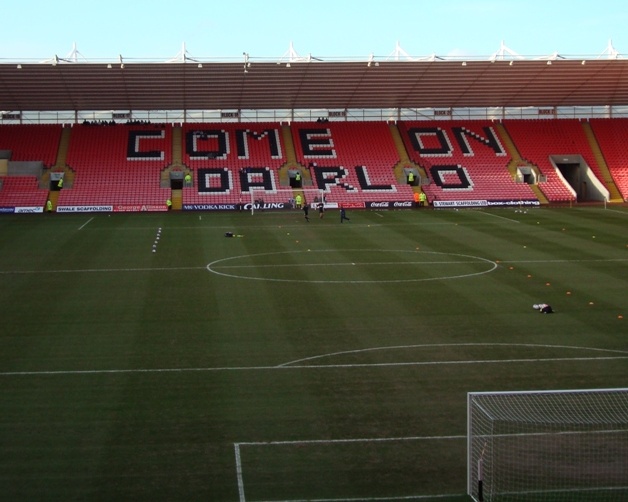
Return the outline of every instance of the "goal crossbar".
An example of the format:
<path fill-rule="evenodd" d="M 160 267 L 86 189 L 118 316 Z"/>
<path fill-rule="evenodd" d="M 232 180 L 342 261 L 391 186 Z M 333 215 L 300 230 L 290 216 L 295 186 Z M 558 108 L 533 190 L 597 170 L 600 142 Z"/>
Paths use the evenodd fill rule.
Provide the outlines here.
<path fill-rule="evenodd" d="M 249 189 L 250 199 L 251 214 L 264 209 L 301 209 L 304 204 L 310 205 L 324 199 L 324 191 L 318 188 L 306 187 L 301 188 L 292 188 L 269 190 L 262 188 L 253 188 Z"/>

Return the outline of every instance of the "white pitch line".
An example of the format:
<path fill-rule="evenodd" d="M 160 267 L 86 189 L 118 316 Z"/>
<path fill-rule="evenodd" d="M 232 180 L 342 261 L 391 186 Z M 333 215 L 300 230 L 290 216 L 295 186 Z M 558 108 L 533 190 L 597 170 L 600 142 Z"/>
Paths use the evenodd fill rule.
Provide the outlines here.
<path fill-rule="evenodd" d="M 613 209 L 608 209 L 605 211 L 607 211 L 619 214 L 626 216 L 628 216 L 628 212 L 624 211 L 621 211 Z"/>
<path fill-rule="evenodd" d="M 317 280 L 311 279 L 307 280 L 303 279 L 250 276 L 243 275 L 231 274 L 217 270 L 217 267 L 225 267 L 224 263 L 229 261 L 254 258 L 275 255 L 281 255 L 307 253 L 306 251 L 282 251 L 243 255 L 224 258 L 213 261 L 207 265 L 207 270 L 214 274 L 232 278 L 248 280 L 276 282 L 322 283 L 329 284 L 356 284 L 379 283 L 396 283 L 419 282 L 447 280 L 467 278 L 486 274 L 491 272 L 498 268 L 497 263 L 484 258 L 455 253 L 449 253 L 430 251 L 404 250 L 376 250 L 354 249 L 346 249 L 345 252 L 356 252 L 375 251 L 391 253 L 406 253 L 440 255 L 456 257 L 465 259 L 465 263 L 473 263 L 469 260 L 477 260 L 478 263 L 483 262 L 488 264 L 491 268 L 479 272 L 453 275 L 449 276 L 445 275 L 436 277 L 401 279 L 375 280 L 341 280 L 321 279 Z M 335 250 L 318 250 L 315 252 L 324 253 L 332 252 Z M 350 265 L 354 265 L 353 261 Z"/>
<path fill-rule="evenodd" d="M 536 363 L 566 361 L 594 361 L 623 360 L 628 359 L 628 356 L 609 356 L 605 357 L 582 357 L 562 358 L 558 357 L 554 358 L 528 358 L 501 360 L 464 360 L 411 362 L 389 363 L 364 363 L 342 364 L 299 365 L 281 366 L 278 368 L 311 369 L 331 368 L 333 369 L 350 368 L 377 367 L 425 366 L 450 365 L 498 364 L 521 363 Z"/>
<path fill-rule="evenodd" d="M 165 271 L 199 270 L 206 270 L 206 266 L 201 266 L 199 267 L 153 267 L 131 268 L 117 268 L 95 269 L 69 269 L 47 270 L 30 270 L 0 271 L 0 274 L 8 275 L 9 274 L 52 274 L 59 273 L 57 274 L 72 273 L 88 273 L 131 272 L 142 272 Z"/>
<path fill-rule="evenodd" d="M 207 270 L 207 265 L 203 266 L 177 267 L 148 267 L 126 268 L 81 269 L 61 269 L 23 270 L 0 270 L 0 275 L 21 274 L 58 274 L 81 273 L 111 273 L 134 272 L 171 271 L 202 270 Z M 624 262 L 628 261 L 628 258 L 605 258 L 603 259 L 584 259 L 562 260 L 500 260 L 499 264 L 521 264 L 532 263 L 536 264 L 577 263 L 609 263 Z M 316 266 L 319 264 L 303 264 L 297 265 L 275 264 L 277 265 L 237 266 L 229 266 L 225 265 L 212 268 L 218 269 L 254 267 L 255 268 L 296 266 L 300 267 L 309 266 Z M 465 261 L 453 261 L 451 262 L 410 262 L 392 263 L 401 265 L 414 264 L 436 264 L 459 263 L 467 263 L 472 264 L 481 262 Z M 386 263 L 374 263 L 374 265 L 380 265 Z M 349 265 L 349 262 L 338 265 Z M 334 264 L 323 264 L 326 266 L 330 266 Z M 478 260 L 485 260 L 480 258 L 478 256 Z"/>
<path fill-rule="evenodd" d="M 602 208 L 598 209 L 594 208 L 571 208 L 578 211 L 596 211 L 611 212 L 620 214 L 626 216 L 628 216 L 628 211 L 624 211 L 615 209 L 611 209 L 607 207 Z"/>
<path fill-rule="evenodd" d="M 321 499 L 317 498 L 280 500 L 264 501 L 255 501 L 258 502 L 368 502 L 412 500 L 430 500 L 442 498 L 461 497 L 465 494 L 455 494 L 422 495 L 420 495 L 381 497 L 370 497 L 348 498 L 336 498 L 328 499 L 330 498 Z"/>
<path fill-rule="evenodd" d="M 377 438 L 358 438 L 336 439 L 308 440 L 275 441 L 242 442 L 234 443 L 234 447 L 236 460 L 236 471 L 238 483 L 239 501 L 246 502 L 244 487 L 243 474 L 241 456 L 241 447 L 248 446 L 262 446 L 324 444 L 369 443 L 412 441 L 457 440 L 467 440 L 467 435 L 449 435 L 445 436 L 425 436 L 403 437 Z M 320 499 L 316 498 L 283 500 L 275 502 L 371 502 L 393 500 L 426 500 L 461 496 L 458 494 L 433 494 L 431 495 L 413 495 L 407 496 L 344 498 Z"/>
<path fill-rule="evenodd" d="M 292 365 L 237 367 L 212 367 L 178 368 L 132 369 L 72 370 L 26 371 L 0 372 L 0 377 L 25 376 L 56 376 L 79 375 L 122 374 L 147 373 L 175 373 L 208 372 L 245 371 L 292 370 L 328 369 L 340 369 L 384 367 L 429 366 L 452 365 L 500 364 L 523 363 L 566 362 L 628 360 L 628 356 L 587 357 L 523 358 L 519 359 L 493 360 L 463 360 L 384 363 L 325 364 L 311 365 Z"/>
<path fill-rule="evenodd" d="M 509 218 L 491 213 L 482 211 L 478 211 L 478 213 L 506 220 L 510 222 L 521 223 L 519 222 L 521 221 L 510 218 Z"/>
<path fill-rule="evenodd" d="M 423 349 L 446 348 L 453 347 L 457 348 L 466 347 L 511 347 L 542 349 L 581 350 L 600 352 L 607 352 L 617 354 L 626 354 L 628 357 L 628 351 L 616 349 L 607 349 L 591 347 L 568 346 L 564 345 L 548 344 L 508 343 L 498 343 L 470 342 L 468 343 L 459 343 L 421 344 L 390 346 L 373 347 L 362 349 L 358 349 L 329 353 L 312 356 L 284 363 L 278 366 L 286 366 L 307 361 L 329 357 L 351 354 L 379 351 L 417 349 Z"/>
<path fill-rule="evenodd" d="M 606 258 L 602 259 L 574 259 L 564 260 L 560 259 L 552 260 L 515 260 L 511 261 L 507 260 L 500 260 L 500 263 L 515 263 L 519 264 L 528 263 L 553 264 L 558 263 L 584 263 L 607 262 L 611 263 L 614 262 L 623 262 L 628 261 L 628 258 Z"/>
<path fill-rule="evenodd" d="M 353 266 L 357 265 L 370 266 L 384 266 L 395 265 L 404 267 L 410 265 L 440 265 L 463 264 L 484 264 L 484 262 L 468 260 L 459 261 L 407 261 L 401 262 L 397 261 L 393 262 L 349 262 L 327 263 L 276 264 L 256 265 L 229 265 L 213 267 L 213 269 L 228 269 L 251 268 L 272 268 L 295 267 L 299 268 L 310 267 L 316 267 L 321 266 L 325 267 L 334 266 Z"/>
<path fill-rule="evenodd" d="M 421 436 L 399 437 L 373 438 L 358 438 L 306 440 L 291 440 L 269 441 L 262 441 L 240 442 L 233 444 L 240 446 L 261 446 L 284 445 L 319 444 L 332 444 L 355 443 L 367 442 L 368 443 L 389 442 L 412 441 L 447 440 L 453 440 L 466 439 L 468 435 L 446 435 L 444 436 Z"/>
<path fill-rule="evenodd" d="M 91 218 L 80 227 L 79 226 L 78 230 L 81 230 L 95 218 L 93 217 Z"/>
<path fill-rule="evenodd" d="M 239 498 L 240 502 L 245 502 L 246 500 L 244 490 L 243 475 L 241 462 L 240 445 L 239 443 L 234 443 L 236 466 L 237 482 L 238 486 Z"/>

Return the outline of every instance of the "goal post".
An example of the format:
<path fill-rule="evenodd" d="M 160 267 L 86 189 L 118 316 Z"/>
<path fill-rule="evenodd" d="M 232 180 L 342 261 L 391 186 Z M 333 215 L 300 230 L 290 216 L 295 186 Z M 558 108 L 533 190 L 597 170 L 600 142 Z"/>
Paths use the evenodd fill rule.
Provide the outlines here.
<path fill-rule="evenodd" d="M 263 188 L 251 188 L 249 192 L 250 194 L 250 204 L 251 214 L 255 214 L 256 211 L 267 209 L 301 209 L 302 205 L 306 204 L 310 205 L 319 201 L 324 200 L 324 191 L 318 188 L 306 187 L 301 188 L 291 188 L 271 190 L 267 190 Z M 296 207 L 299 195 L 301 198 L 301 207 Z"/>
<path fill-rule="evenodd" d="M 522 502 L 527 501 L 578 502 L 600 501 L 607 502 L 628 500 L 628 388 L 615 389 L 503 392 L 469 392 L 467 399 L 467 492 L 475 502 Z"/>

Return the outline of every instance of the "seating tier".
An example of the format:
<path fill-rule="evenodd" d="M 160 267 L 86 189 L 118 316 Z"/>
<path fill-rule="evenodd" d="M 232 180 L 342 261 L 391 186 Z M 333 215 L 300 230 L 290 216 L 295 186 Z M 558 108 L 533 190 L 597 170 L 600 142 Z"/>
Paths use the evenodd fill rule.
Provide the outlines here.
<path fill-rule="evenodd" d="M 10 150 L 11 154 L 10 161 L 42 161 L 45 167 L 50 167 L 55 164 L 58 149 L 62 131 L 62 126 L 54 124 L 11 124 L 7 125 L 0 125 L 0 150 Z"/>
<path fill-rule="evenodd" d="M 78 125 L 73 128 L 71 140 L 67 156 L 67 163 L 74 171 L 74 181 L 71 189 L 61 191 L 58 204 L 62 206 L 85 205 L 163 205 L 170 194 L 169 189 L 160 187 L 161 171 L 172 162 L 172 130 L 170 125 L 115 125 L 111 126 L 91 125 Z"/>
<path fill-rule="evenodd" d="M 420 122 L 401 122 L 399 128 L 412 161 L 422 166 L 427 172 L 431 182 L 424 190 L 430 202 L 437 201 L 467 201 L 472 200 L 505 201 L 535 200 L 536 197 L 529 185 L 515 182 L 508 169 L 508 164 L 511 159 L 492 121 L 440 121 Z"/>
<path fill-rule="evenodd" d="M 215 124 L 183 124 L 183 162 L 194 171 L 194 187 L 183 187 L 183 204 L 234 204 L 251 201 L 250 188 L 265 188 L 269 193 L 265 200 L 269 200 L 271 192 L 280 188 L 278 172 L 285 160 L 285 148 L 282 136 L 281 125 L 276 123 L 252 123 L 248 124 L 237 123 Z"/>
<path fill-rule="evenodd" d="M 66 162 L 74 172 L 72 183 L 59 194 L 59 205 L 99 205 L 134 204 L 163 205 L 170 192 L 169 188 L 161 188 L 162 170 L 173 163 L 172 126 L 165 124 L 117 125 L 77 125 L 73 127 Z M 447 121 L 400 122 L 398 128 L 411 161 L 422 166 L 427 172 L 431 183 L 424 187 L 429 201 L 480 200 L 536 200 L 530 185 L 515 182 L 507 167 L 513 156 L 505 149 L 506 140 L 492 121 Z M 294 122 L 290 127 L 296 159 L 309 172 L 313 189 L 324 190 L 327 202 L 355 204 L 381 200 L 412 201 L 414 192 L 402 179 L 396 179 L 394 167 L 400 162 L 400 153 L 387 123 L 379 122 Z M 281 125 L 276 123 L 186 124 L 182 125 L 181 160 L 194 174 L 194 185 L 183 190 L 183 202 L 190 204 L 238 203 L 251 201 L 250 189 L 257 187 L 266 189 L 265 202 L 284 201 L 290 192 L 272 193 L 289 187 L 280 185 L 279 170 L 289 159 Z M 538 167 L 548 180 L 539 185 L 551 203 L 574 200 L 575 194 L 551 162 L 552 157 L 580 155 L 599 178 L 604 178 L 581 122 L 577 120 L 507 120 L 503 124 L 521 158 Z M 63 128 L 57 125 L 0 125 L 0 150 L 11 150 L 11 160 L 41 161 L 47 166 L 54 165 Z M 624 199 L 628 194 L 628 119 L 592 119 L 590 123 L 610 172 Z M 27 200 L 26 192 L 33 192 L 33 201 L 19 204 L 37 205 L 46 203 L 45 190 L 39 190 L 34 176 L 27 183 L 29 188 L 22 189 L 14 176 L 5 177 L 1 198 L 7 206 L 10 200 Z"/>
<path fill-rule="evenodd" d="M 596 161 L 582 125 L 579 120 L 557 120 L 539 119 L 537 120 L 510 120 L 504 123 L 505 127 L 516 146 L 522 158 L 528 162 L 538 167 L 542 174 L 547 177 L 547 181 L 539 185 L 541 189 L 550 202 L 563 202 L 575 200 L 576 196 L 574 190 L 565 183 L 559 172 L 552 163 L 551 158 L 572 155 L 580 155 L 598 178 L 602 179 L 600 169 Z"/>
<path fill-rule="evenodd" d="M 606 164 L 614 181 L 624 200 L 628 200 L 628 118 L 619 118 L 617 119 L 591 119 L 590 123 L 595 135 L 597 141 L 603 153 Z"/>
<path fill-rule="evenodd" d="M 327 202 L 346 204 L 374 201 L 413 201 L 413 188 L 395 178 L 394 167 L 401 160 L 388 125 L 382 122 L 335 122 L 317 123 L 293 123 L 291 129 L 297 157 L 300 163 L 309 169 L 315 188 L 324 190 Z"/>
<path fill-rule="evenodd" d="M 43 207 L 46 202 L 48 194 L 47 190 L 39 188 L 36 176 L 11 176 L 0 178 L 2 188 L 0 190 L 0 207 Z"/>

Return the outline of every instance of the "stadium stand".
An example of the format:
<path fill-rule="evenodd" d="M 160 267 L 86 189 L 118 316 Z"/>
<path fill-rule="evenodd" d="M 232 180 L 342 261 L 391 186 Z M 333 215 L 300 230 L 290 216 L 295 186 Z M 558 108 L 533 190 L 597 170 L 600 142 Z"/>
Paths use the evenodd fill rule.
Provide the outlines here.
<path fill-rule="evenodd" d="M 408 202 L 413 200 L 413 189 L 405 183 L 405 179 L 396 179 L 394 168 L 400 161 L 400 156 L 394 142 L 388 125 L 384 122 L 336 122 L 314 123 L 293 123 L 291 127 L 297 156 L 300 163 L 308 168 L 315 187 L 325 190 L 326 201 L 350 205 L 386 200 Z"/>
<path fill-rule="evenodd" d="M 580 121 L 568 119 L 558 120 L 537 119 L 539 120 L 510 120 L 504 123 L 505 127 L 516 145 L 521 157 L 532 164 L 538 167 L 542 174 L 547 177 L 547 181 L 539 184 L 541 189 L 551 203 L 557 203 L 576 200 L 575 190 L 565 182 L 560 172 L 551 161 L 553 157 L 578 155 L 582 157 L 598 179 L 603 179 L 601 170 L 594 156 L 590 145 Z"/>
<path fill-rule="evenodd" d="M 267 192 L 266 201 L 272 201 L 274 191 L 280 188 L 279 177 L 279 170 L 285 161 L 285 152 L 281 125 L 276 123 L 231 123 L 217 124 L 183 124 L 183 138 L 184 146 L 183 163 L 194 172 L 195 185 L 183 189 L 183 205 L 224 204 L 232 204 L 245 203 L 251 201 L 250 188 L 264 188 Z"/>
<path fill-rule="evenodd" d="M 423 187 L 429 201 L 469 201 L 473 200 L 500 201 L 513 201 L 535 200 L 536 198 L 529 185 L 522 183 L 516 183 L 508 168 L 510 157 L 492 121 L 415 121 L 399 123 L 399 128 L 412 161 L 422 166 L 426 171 L 430 179 L 429 185 Z"/>
<path fill-rule="evenodd" d="M 10 161 L 41 161 L 45 167 L 50 167 L 55 163 L 57 151 L 59 144 L 62 130 L 62 126 L 58 124 L 6 124 L 0 126 L 0 151 L 7 150 L 11 152 Z"/>
<path fill-rule="evenodd" d="M 515 158 L 535 167 L 543 177 L 538 186 L 551 204 L 577 200 L 576 192 L 553 162 L 560 156 L 578 156 L 605 185 L 614 184 L 618 201 L 628 198 L 628 119 L 553 120 L 547 119 L 517 119 L 497 123 L 487 120 L 401 121 L 396 126 L 383 122 L 293 122 L 290 126 L 277 123 L 189 123 L 178 126 L 167 124 L 83 124 L 72 126 L 65 161 L 70 176 L 58 199 L 58 206 L 94 206 L 101 205 L 162 207 L 170 193 L 166 168 L 191 170 L 194 182 L 182 190 L 183 204 L 193 205 L 249 203 L 252 189 L 265 189 L 264 202 L 286 202 L 290 189 L 288 170 L 300 169 L 304 174 L 303 187 L 324 190 L 327 202 L 362 208 L 375 201 L 413 201 L 413 189 L 406 182 L 402 164 L 407 161 L 424 169 L 428 183 L 422 186 L 430 203 L 441 201 L 538 201 L 531 185 L 515 181 L 511 164 Z M 41 162 L 44 168 L 58 167 L 62 125 L 0 125 L 0 149 L 11 162 Z M 47 196 L 44 180 L 30 173 L 7 172 L 1 175 L 0 205 L 9 206 L 44 206 Z M 397 129 L 402 142 L 394 142 Z M 176 148 L 182 152 L 172 158 Z"/>
<path fill-rule="evenodd" d="M 54 165 L 63 129 L 61 125 L 20 124 L 0 125 L 0 207 L 7 208 L 20 208 L 22 212 L 31 212 L 35 208 L 43 209 L 47 199 L 48 191 L 42 181 L 45 170 Z"/>
<path fill-rule="evenodd" d="M 160 174 L 171 162 L 172 152 L 171 125 L 78 125 L 73 128 L 67 155 L 67 164 L 74 172 L 74 180 L 71 189 L 63 189 L 59 196 L 58 206 L 108 205 L 138 205 L 163 206 L 170 193 L 169 187 L 160 187 Z"/>
<path fill-rule="evenodd" d="M 0 207 L 38 207 L 43 208 L 46 202 L 48 194 L 47 190 L 39 188 L 39 180 L 34 176 L 8 176 L 6 177 L 0 177 Z"/>
<path fill-rule="evenodd" d="M 589 121 L 611 175 L 620 193 L 623 200 L 628 200 L 628 119 L 624 118 L 618 118 L 616 119 L 592 119 Z"/>

